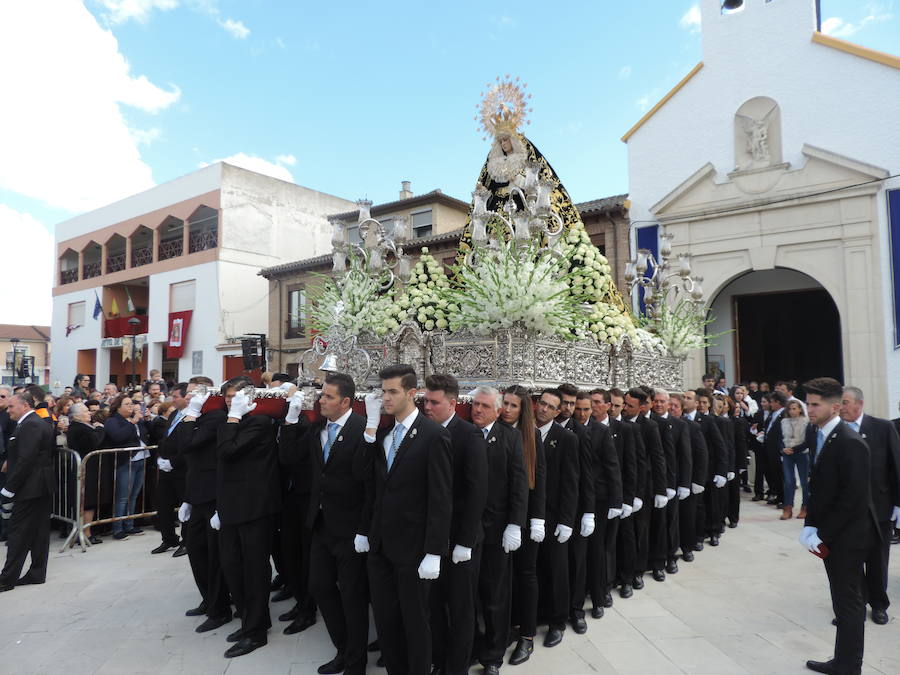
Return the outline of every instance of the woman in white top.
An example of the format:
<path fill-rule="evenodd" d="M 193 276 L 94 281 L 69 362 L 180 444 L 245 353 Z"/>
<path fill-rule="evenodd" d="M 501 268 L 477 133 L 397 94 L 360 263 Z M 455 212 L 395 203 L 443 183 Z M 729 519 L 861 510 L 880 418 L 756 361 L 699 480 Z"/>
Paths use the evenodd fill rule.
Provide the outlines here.
<path fill-rule="evenodd" d="M 809 449 L 806 443 L 806 431 L 809 423 L 802 406 L 798 400 L 789 400 L 785 415 L 781 420 L 783 439 L 782 459 L 784 480 L 784 506 L 780 520 L 787 520 L 792 518 L 795 491 L 796 487 L 795 478 L 795 471 L 799 478 L 802 495 L 802 503 L 800 512 L 796 517 L 801 519 L 806 517 L 807 505 L 809 493 L 808 485 L 809 467 Z"/>

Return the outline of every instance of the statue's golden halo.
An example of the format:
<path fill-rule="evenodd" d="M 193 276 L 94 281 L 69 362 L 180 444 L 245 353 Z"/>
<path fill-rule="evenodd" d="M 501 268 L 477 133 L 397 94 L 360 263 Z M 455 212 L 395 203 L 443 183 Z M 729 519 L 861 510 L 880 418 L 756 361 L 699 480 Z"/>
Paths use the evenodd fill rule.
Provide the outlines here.
<path fill-rule="evenodd" d="M 502 79 L 498 76 L 495 83 L 489 83 L 482 97 L 481 103 L 476 106 L 479 110 L 480 115 L 475 117 L 475 121 L 480 121 L 480 129 L 486 134 L 485 138 L 498 136 L 502 133 L 516 133 L 520 127 L 530 123 L 526 115 L 533 110 L 527 107 L 531 94 L 525 94 L 526 83 L 519 83 L 519 78 L 512 79 L 508 74 Z"/>

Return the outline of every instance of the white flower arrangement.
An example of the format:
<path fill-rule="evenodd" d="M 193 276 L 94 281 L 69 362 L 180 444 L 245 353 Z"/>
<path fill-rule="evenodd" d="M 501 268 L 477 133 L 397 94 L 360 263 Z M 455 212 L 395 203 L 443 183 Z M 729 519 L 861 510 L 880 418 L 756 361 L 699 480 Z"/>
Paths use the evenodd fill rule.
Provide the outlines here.
<path fill-rule="evenodd" d="M 429 252 L 427 247 L 422 247 L 420 258 L 413 268 L 409 281 L 393 303 L 386 308 L 382 324 L 378 326 L 377 335 L 383 329 L 385 333 L 398 329 L 403 322 L 409 320 L 416 322 L 423 331 L 444 331 L 450 327 L 450 318 L 458 308 L 442 298 L 442 294 L 449 288 L 450 284 L 442 266 Z"/>
<path fill-rule="evenodd" d="M 324 332 L 335 325 L 349 335 L 357 335 L 366 330 L 375 331 L 383 322 L 382 318 L 386 307 L 392 303 L 389 295 L 380 295 L 377 282 L 364 271 L 359 260 L 352 255 L 347 271 L 339 283 L 324 275 L 317 275 L 323 281 L 310 293 L 311 305 L 311 327 L 317 331 Z"/>
<path fill-rule="evenodd" d="M 652 330 L 672 355 L 683 358 L 693 350 L 705 348 L 713 344 L 712 340 L 722 334 L 706 335 L 705 328 L 714 320 L 706 317 L 706 311 L 695 307 L 692 303 L 682 299 L 673 306 L 662 304 L 657 316 L 652 319 L 646 318 L 643 323 Z"/>

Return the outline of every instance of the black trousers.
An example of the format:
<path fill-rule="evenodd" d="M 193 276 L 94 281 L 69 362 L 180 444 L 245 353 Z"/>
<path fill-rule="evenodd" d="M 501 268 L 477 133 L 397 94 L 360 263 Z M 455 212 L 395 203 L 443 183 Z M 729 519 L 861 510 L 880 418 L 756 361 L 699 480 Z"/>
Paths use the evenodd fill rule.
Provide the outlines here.
<path fill-rule="evenodd" d="M 725 488 L 717 488 L 714 483 L 709 481 L 698 502 L 698 515 L 697 519 L 698 541 L 707 536 L 719 536 L 722 530 L 722 510 Z"/>
<path fill-rule="evenodd" d="M 605 540 L 606 556 L 607 561 L 606 566 L 606 581 L 607 585 L 605 591 L 608 592 L 616 582 L 617 574 L 617 562 L 619 531 L 622 519 L 618 517 L 607 521 L 607 528 Z M 595 606 L 601 596 L 598 596 L 593 599 Z M 594 589 L 592 585 L 591 587 L 593 595 Z"/>
<path fill-rule="evenodd" d="M 280 532 L 278 538 L 281 544 L 281 555 L 287 586 L 292 593 L 303 615 L 315 616 L 316 605 L 309 591 L 311 532 L 306 526 L 307 516 L 309 508 L 309 494 L 290 492 L 285 500 L 280 520 Z"/>
<path fill-rule="evenodd" d="M 680 521 L 681 501 L 677 496 L 670 499 L 665 509 L 667 526 L 666 535 L 666 559 L 674 561 L 677 557 L 677 552 L 680 545 Z"/>
<path fill-rule="evenodd" d="M 772 495 L 778 498 L 779 502 L 783 502 L 784 496 L 784 477 L 780 451 L 766 449 L 766 480 Z"/>
<path fill-rule="evenodd" d="M 156 523 L 161 534 L 163 543 L 175 545 L 179 544 L 179 536 L 175 533 L 176 521 L 176 511 L 184 500 L 185 477 L 183 471 L 175 470 L 168 472 L 159 470 L 158 475 L 158 481 L 156 493 Z"/>
<path fill-rule="evenodd" d="M 635 515 L 620 520 L 618 533 L 617 552 L 616 583 L 630 585 L 634 576 L 636 561 L 636 548 Z"/>
<path fill-rule="evenodd" d="M 668 555 L 668 537 L 667 506 L 662 508 L 655 508 L 653 504 L 653 497 L 651 497 L 649 504 L 644 506 L 650 508 L 650 524 L 648 536 L 648 566 L 644 570 L 659 570 L 664 569 Z"/>
<path fill-rule="evenodd" d="M 728 518 L 729 523 L 738 523 L 740 514 L 741 492 L 740 474 L 736 474 L 735 478 L 727 483 L 724 489 L 726 493 L 726 502 L 724 512 L 724 517 Z"/>
<path fill-rule="evenodd" d="M 519 627 L 519 636 L 532 638 L 536 636 L 539 601 L 539 590 L 538 561 L 541 544 L 532 541 L 530 537 L 523 532 L 523 542 L 521 547 L 512 554 L 513 575 L 511 603 L 511 624 Z M 550 531 L 545 529 L 545 541 L 552 535 Z M 524 532 L 531 532 L 527 528 Z"/>
<path fill-rule="evenodd" d="M 475 627 L 475 602 L 482 549 L 481 543 L 473 547 L 471 560 L 454 564 L 449 557 L 442 558 L 440 575 L 430 592 L 430 606 L 432 637 L 432 661 L 434 665 L 444 668 L 447 675 L 463 675 L 468 673 L 472 657 Z M 527 545 L 523 541 L 523 545 L 517 554 Z"/>
<path fill-rule="evenodd" d="M 432 639 L 429 614 L 429 594 L 434 582 L 420 579 L 418 575 L 419 561 L 408 563 L 395 563 L 381 551 L 370 551 L 367 557 L 367 564 L 370 592 L 375 622 L 382 655 L 389 675 L 429 675 L 432 664 Z"/>
<path fill-rule="evenodd" d="M 27 556 L 31 554 L 31 565 L 25 576 L 34 582 L 43 583 L 46 579 L 49 544 L 51 498 L 49 494 L 38 498 L 13 500 L 13 508 L 7 524 L 7 553 L 5 565 L 0 573 L 0 584 L 13 585 L 18 581 Z"/>
<path fill-rule="evenodd" d="M 825 569 L 829 580 L 833 609 L 837 622 L 837 628 L 834 652 L 834 666 L 837 672 L 852 672 L 862 666 L 864 646 L 865 595 L 864 561 L 867 553 L 866 548 L 848 549 L 841 547 L 832 547 L 829 554 L 824 560 Z"/>
<path fill-rule="evenodd" d="M 269 596 L 271 581 L 270 557 L 275 516 L 266 516 L 249 522 L 233 525 L 222 524 L 219 539 L 222 571 L 242 623 L 241 627 L 247 637 L 262 638 L 271 626 L 269 611 Z"/>
<path fill-rule="evenodd" d="M 646 495 L 642 497 L 643 503 L 641 510 L 631 516 L 634 522 L 635 548 L 635 563 L 634 568 L 630 571 L 633 577 L 641 573 L 648 569 L 650 548 L 650 524 L 653 508 L 652 493 L 648 498 Z"/>
<path fill-rule="evenodd" d="M 360 554 L 355 551 L 352 537 L 337 537 L 327 531 L 319 517 L 313 532 L 310 553 L 310 567 L 309 590 L 320 610 L 330 637 L 338 652 L 343 654 L 346 666 L 344 672 L 350 675 L 360 675 L 365 672 L 367 660 L 366 651 L 368 635 L 368 584 L 365 554 Z"/>
<path fill-rule="evenodd" d="M 765 494 L 766 459 L 766 453 L 764 447 L 760 445 L 758 447 L 754 447 L 753 452 L 756 458 L 754 480 L 754 495 L 762 498 Z"/>
<path fill-rule="evenodd" d="M 512 556 L 506 553 L 501 546 L 504 526 L 496 528 L 486 529 L 484 538 L 478 584 L 478 595 L 481 603 L 485 632 L 479 660 L 482 665 L 501 665 L 507 646 L 511 617 L 511 588 Z"/>
<path fill-rule="evenodd" d="M 538 581 L 539 615 L 546 616 L 550 627 L 563 628 L 570 613 L 570 607 L 578 594 L 575 590 L 580 578 L 580 598 L 583 605 L 586 580 L 586 561 L 587 539 L 574 532 L 571 537 L 565 544 L 561 544 L 553 534 L 557 524 L 548 522 L 545 539 L 539 546 L 538 559 Z M 573 559 L 580 556 L 580 562 Z"/>
<path fill-rule="evenodd" d="M 230 600 L 221 565 L 219 549 L 219 533 L 208 523 L 216 510 L 215 501 L 192 505 L 190 518 L 182 527 L 190 564 L 197 587 L 207 608 L 207 617 L 216 618 L 230 614 Z"/>
<path fill-rule="evenodd" d="M 580 536 L 580 515 L 575 521 L 572 535 L 564 547 L 568 547 L 568 590 L 566 594 L 568 607 L 568 615 L 572 618 L 584 618 L 584 612 L 583 607 L 587 591 L 587 577 L 589 538 Z M 557 588 L 561 589 L 561 580 L 549 577 L 549 573 L 555 576 L 557 573 L 549 569 L 550 565 L 539 562 L 539 569 L 543 568 L 541 578 L 541 595 L 551 599 L 557 592 Z M 552 622 L 550 626 L 559 628 L 563 627 L 566 619 L 565 613 L 560 620 L 555 614 L 555 609 L 551 604 L 546 604 L 548 616 Z M 541 544 L 542 552 L 539 558 L 548 559 L 550 555 L 543 552 L 544 547 L 560 546 L 555 537 L 549 537 Z M 543 588 L 550 583 L 551 588 Z M 595 514 L 595 531 L 597 521 Z M 553 543 L 548 543 L 551 538 Z M 564 577 L 565 573 L 558 576 Z"/>
<path fill-rule="evenodd" d="M 693 545 L 698 541 L 696 524 L 698 507 L 697 503 L 702 500 L 702 495 L 696 495 L 692 492 L 687 498 L 679 501 L 679 544 L 682 552 L 693 551 Z"/>
<path fill-rule="evenodd" d="M 889 556 L 891 546 L 890 541 L 893 530 L 893 520 L 879 523 L 881 539 L 877 539 L 867 550 L 865 561 L 865 578 L 868 604 L 874 609 L 888 610 L 890 603 L 887 593 Z"/>
<path fill-rule="evenodd" d="M 599 507 L 595 516 L 595 530 L 588 540 L 588 583 L 587 587 L 590 591 L 593 606 L 602 606 L 603 599 L 610 586 L 611 581 L 608 550 L 613 525 L 617 523 L 618 519 L 608 520 L 607 515 L 608 509 Z"/>

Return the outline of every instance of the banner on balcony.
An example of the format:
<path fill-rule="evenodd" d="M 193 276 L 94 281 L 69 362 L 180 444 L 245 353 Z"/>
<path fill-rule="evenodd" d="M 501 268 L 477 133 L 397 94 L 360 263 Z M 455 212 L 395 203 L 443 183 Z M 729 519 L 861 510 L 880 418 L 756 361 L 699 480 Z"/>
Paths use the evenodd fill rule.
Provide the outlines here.
<path fill-rule="evenodd" d="M 185 351 L 187 337 L 192 311 L 182 311 L 169 313 L 169 325 L 167 349 L 166 354 L 167 358 L 181 358 Z"/>

